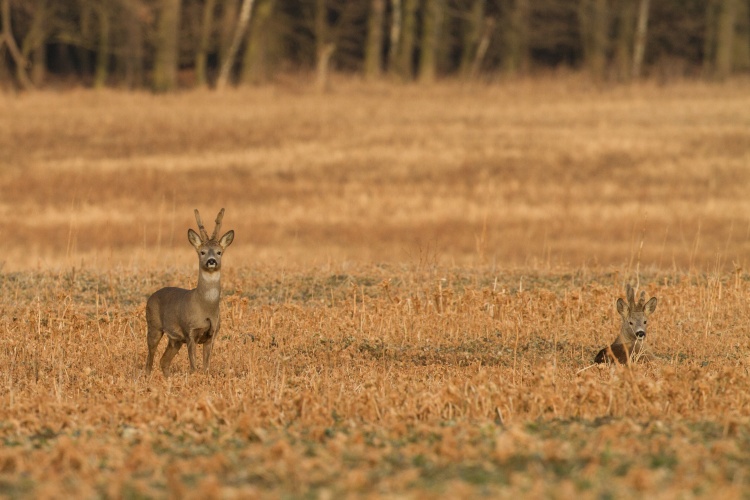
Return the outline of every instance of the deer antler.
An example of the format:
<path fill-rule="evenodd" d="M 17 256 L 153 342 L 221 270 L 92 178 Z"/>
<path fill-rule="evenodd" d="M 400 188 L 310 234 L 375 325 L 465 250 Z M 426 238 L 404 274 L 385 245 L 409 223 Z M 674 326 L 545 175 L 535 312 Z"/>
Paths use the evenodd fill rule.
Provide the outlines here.
<path fill-rule="evenodd" d="M 641 291 L 639 300 L 638 305 L 638 306 L 641 310 L 643 309 L 645 305 L 645 301 L 646 297 L 645 291 Z"/>
<path fill-rule="evenodd" d="M 215 228 L 211 237 L 211 239 L 216 239 L 217 236 L 220 230 L 223 217 L 224 213 L 224 208 L 222 208 L 218 214 L 214 224 L 216 224 Z"/>
<path fill-rule="evenodd" d="M 635 302 L 634 291 L 629 282 L 626 286 L 626 291 L 627 295 L 628 305 L 632 312 L 635 308 Z"/>
<path fill-rule="evenodd" d="M 198 209 L 194 210 L 196 220 L 197 222 L 200 233 L 201 239 L 204 242 L 209 240 L 208 235 L 201 220 Z"/>

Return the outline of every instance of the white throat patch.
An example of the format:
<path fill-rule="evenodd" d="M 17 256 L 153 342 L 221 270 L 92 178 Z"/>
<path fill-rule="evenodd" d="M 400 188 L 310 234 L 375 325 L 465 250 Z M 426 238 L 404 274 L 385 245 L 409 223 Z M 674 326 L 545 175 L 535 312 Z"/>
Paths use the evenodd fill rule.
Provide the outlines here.
<path fill-rule="evenodd" d="M 220 272 L 209 272 L 201 271 L 201 278 L 205 285 L 208 285 L 206 290 L 204 291 L 203 296 L 204 300 L 208 302 L 215 302 L 219 300 L 220 290 L 219 284 L 220 278 Z"/>
<path fill-rule="evenodd" d="M 220 272 L 211 272 L 201 271 L 201 275 L 204 281 L 208 283 L 212 283 L 217 282 L 220 280 Z"/>
<path fill-rule="evenodd" d="M 218 301 L 220 293 L 220 290 L 217 288 L 209 288 L 209 289 L 205 291 L 203 295 L 204 299 L 208 302 L 211 302 Z"/>

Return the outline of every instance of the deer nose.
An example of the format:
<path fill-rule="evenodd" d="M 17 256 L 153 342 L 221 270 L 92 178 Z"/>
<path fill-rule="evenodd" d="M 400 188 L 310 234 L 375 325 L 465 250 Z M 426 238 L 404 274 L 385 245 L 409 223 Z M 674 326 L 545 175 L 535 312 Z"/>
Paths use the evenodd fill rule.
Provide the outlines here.
<path fill-rule="evenodd" d="M 210 268 L 216 267 L 217 266 L 217 262 L 216 259 L 212 258 L 209 258 L 206 262 L 206 266 Z"/>
<path fill-rule="evenodd" d="M 646 336 L 646 332 L 643 330 L 639 330 L 635 333 L 637 338 L 641 339 L 645 337 Z"/>

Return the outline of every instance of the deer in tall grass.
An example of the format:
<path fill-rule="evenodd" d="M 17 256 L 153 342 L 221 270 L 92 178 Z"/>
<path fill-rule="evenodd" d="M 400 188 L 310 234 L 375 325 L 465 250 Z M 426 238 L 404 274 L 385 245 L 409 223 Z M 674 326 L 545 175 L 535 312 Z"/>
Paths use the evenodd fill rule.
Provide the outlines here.
<path fill-rule="evenodd" d="M 216 217 L 214 231 L 210 238 L 202 223 L 198 210 L 194 211 L 200 234 L 188 228 L 188 239 L 197 252 L 199 263 L 199 271 L 197 288 L 190 290 L 174 287 L 163 288 L 150 295 L 146 307 L 148 355 L 146 365 L 146 373 L 151 373 L 156 350 L 164 333 L 168 338 L 168 344 L 160 361 L 160 366 L 165 376 L 169 376 L 171 361 L 179 351 L 183 344 L 187 345 L 191 373 L 196 370 L 195 352 L 197 344 L 203 344 L 203 371 L 208 372 L 213 342 L 220 329 L 219 303 L 221 292 L 220 282 L 221 260 L 224 252 L 234 239 L 234 231 L 230 230 L 217 240 L 224 213 L 223 207 Z"/>
<path fill-rule="evenodd" d="M 626 364 L 642 359 L 649 358 L 644 346 L 647 326 L 647 319 L 655 310 L 657 303 L 656 297 L 652 297 L 647 303 L 645 299 L 645 292 L 641 291 L 638 303 L 635 302 L 635 293 L 629 283 L 626 287 L 627 303 L 620 297 L 617 301 L 617 310 L 622 319 L 620 332 L 616 340 L 609 346 L 601 350 L 595 357 L 595 363 L 603 363 L 618 362 L 622 364 Z"/>

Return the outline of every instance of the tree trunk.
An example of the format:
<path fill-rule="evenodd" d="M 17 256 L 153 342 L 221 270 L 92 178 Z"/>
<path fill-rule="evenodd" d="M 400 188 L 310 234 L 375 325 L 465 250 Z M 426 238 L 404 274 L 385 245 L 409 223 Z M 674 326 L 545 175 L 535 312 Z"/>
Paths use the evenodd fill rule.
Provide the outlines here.
<path fill-rule="evenodd" d="M 318 48 L 316 59 L 316 88 L 318 92 L 326 92 L 329 88 L 329 82 L 328 77 L 330 64 L 330 60 L 335 50 L 335 45 L 332 43 L 328 43 L 323 46 Z"/>
<path fill-rule="evenodd" d="M 640 78 L 645 55 L 645 51 L 650 4 L 650 0 L 640 0 L 639 5 L 634 42 L 633 57 L 631 73 L 631 78 Z"/>
<path fill-rule="evenodd" d="M 734 62 L 734 70 L 746 72 L 750 69 L 750 0 L 743 0 L 738 3 L 736 15 L 737 19 L 737 23 L 735 27 Z"/>
<path fill-rule="evenodd" d="M 0 91 L 8 90 L 10 85 L 11 79 L 9 72 L 7 70 L 7 65 L 8 63 L 6 57 L 7 52 L 4 47 L 5 43 L 4 36 L 0 29 Z"/>
<path fill-rule="evenodd" d="M 403 11 L 402 22 L 401 39 L 398 52 L 398 72 L 403 79 L 407 80 L 411 80 L 413 76 L 413 55 L 416 36 L 416 12 L 418 5 L 418 0 L 403 0 Z"/>
<path fill-rule="evenodd" d="M 98 8 L 99 34 L 97 45 L 97 51 L 96 66 L 94 80 L 94 88 L 104 88 L 108 76 L 110 49 L 109 51 L 110 35 L 110 25 L 109 10 L 106 3 L 101 3 Z"/>
<path fill-rule="evenodd" d="M 529 35 L 530 9 L 529 0 L 515 0 L 510 15 L 510 23 L 506 37 L 506 51 L 504 59 L 505 72 L 512 75 L 527 71 L 528 67 Z"/>
<path fill-rule="evenodd" d="M 277 0 L 257 0 L 254 14 L 252 18 L 242 65 L 240 79 L 243 84 L 257 84 L 269 79 L 271 70 L 272 58 L 276 43 L 276 34 L 272 32 L 269 21 L 272 17 Z"/>
<path fill-rule="evenodd" d="M 76 51 L 78 61 L 79 71 L 87 81 L 92 72 L 90 61 L 90 52 L 88 45 L 92 43 L 91 28 L 93 13 L 93 8 L 91 4 L 88 0 L 79 0 L 79 13 L 80 17 L 79 24 L 79 33 L 82 43 L 77 44 Z"/>
<path fill-rule="evenodd" d="M 369 79 L 374 79 L 380 77 L 382 71 L 383 59 L 383 26 L 385 7 L 385 0 L 371 0 L 371 9 L 368 18 L 368 26 L 367 39 L 365 51 L 365 77 Z"/>
<path fill-rule="evenodd" d="M 335 50 L 335 44 L 328 40 L 328 8 L 326 0 L 316 0 L 315 5 L 314 23 L 315 31 L 316 53 L 316 81 L 315 85 L 318 92 L 323 92 L 327 90 L 329 85 L 328 76 L 330 60 Z"/>
<path fill-rule="evenodd" d="M 719 80 L 724 79 L 731 75 L 733 68 L 733 54 L 735 33 L 736 13 L 737 11 L 736 0 L 722 0 L 720 8 L 717 27 L 715 75 Z"/>
<path fill-rule="evenodd" d="M 593 45 L 591 65 L 592 73 L 596 79 L 600 80 L 604 78 L 607 64 L 608 24 L 607 0 L 594 0 L 594 15 L 593 38 Z"/>
<path fill-rule="evenodd" d="M 484 25 L 484 17 L 486 0 L 474 0 L 468 13 L 463 34 L 462 49 L 459 71 L 463 78 L 469 77 L 482 34 Z"/>
<path fill-rule="evenodd" d="M 35 86 L 41 86 L 44 82 L 46 75 L 46 56 L 47 52 L 45 43 L 40 43 L 31 51 L 31 58 L 32 64 L 30 77 Z"/>
<path fill-rule="evenodd" d="M 596 80 L 602 80 L 605 75 L 607 59 L 608 25 L 607 4 L 607 0 L 581 0 L 579 7 L 579 17 L 583 39 L 583 43 L 585 63 L 592 77 Z"/>
<path fill-rule="evenodd" d="M 703 73 L 705 77 L 711 77 L 714 73 L 716 57 L 717 29 L 717 24 L 719 5 L 720 0 L 707 0 L 706 7 L 706 31 L 704 39 L 703 60 Z"/>
<path fill-rule="evenodd" d="M 123 54 L 125 62 L 125 83 L 130 88 L 140 88 L 144 83 L 144 64 L 143 29 L 142 22 L 138 14 L 137 7 L 132 4 L 123 4 L 126 25 L 125 34 L 127 42 Z"/>
<path fill-rule="evenodd" d="M 211 36 L 213 29 L 213 20 L 216 0 L 205 0 L 202 16 L 200 35 L 195 61 L 196 81 L 196 85 L 201 87 L 206 86 L 208 81 L 207 76 L 207 58 L 211 40 Z"/>
<path fill-rule="evenodd" d="M 614 60 L 613 62 L 616 79 L 620 81 L 626 81 L 630 80 L 633 64 L 633 51 L 635 44 L 636 5 L 630 0 L 617 0 L 613 6 L 613 14 L 617 18 L 616 25 L 616 33 L 614 41 Z"/>
<path fill-rule="evenodd" d="M 443 0 L 426 0 L 424 15 L 422 26 L 422 37 L 420 50 L 419 67 L 419 80 L 423 83 L 429 83 L 435 80 L 437 72 L 438 44 L 440 37 L 440 30 L 443 14 Z"/>
<path fill-rule="evenodd" d="M 217 28 L 218 34 L 218 53 L 219 51 L 218 63 L 219 67 L 223 66 L 229 52 L 237 22 L 239 14 L 239 5 L 238 0 L 223 0 L 220 2 L 221 10 L 221 14 Z"/>
<path fill-rule="evenodd" d="M 491 17 L 484 20 L 484 27 L 477 49 L 471 68 L 470 77 L 473 79 L 477 78 L 483 61 L 487 52 L 489 46 L 491 35 L 495 26 L 495 20 Z"/>
<path fill-rule="evenodd" d="M 228 83 L 230 75 L 239 46 L 244 36 L 251 17 L 254 0 L 243 0 L 238 21 L 231 44 L 225 59 L 222 63 L 216 85 L 216 90 L 223 90 Z"/>
<path fill-rule="evenodd" d="M 327 38 L 328 34 L 327 9 L 327 4 L 326 0 L 315 0 L 314 25 L 315 48 L 316 52 L 316 60 L 319 56 L 328 42 Z"/>
<path fill-rule="evenodd" d="M 389 46 L 387 58 L 388 73 L 398 73 L 398 55 L 400 48 L 400 44 L 402 21 L 402 5 L 401 0 L 391 0 L 392 9 L 391 20 L 391 24 L 389 34 Z"/>
<path fill-rule="evenodd" d="M 154 64 L 153 83 L 154 90 L 158 92 L 172 91 L 176 87 L 179 50 L 178 42 L 181 0 L 161 0 L 161 6 L 158 23 L 156 51 Z"/>

